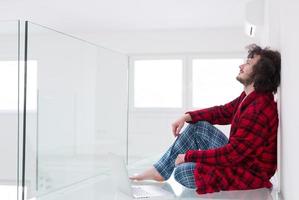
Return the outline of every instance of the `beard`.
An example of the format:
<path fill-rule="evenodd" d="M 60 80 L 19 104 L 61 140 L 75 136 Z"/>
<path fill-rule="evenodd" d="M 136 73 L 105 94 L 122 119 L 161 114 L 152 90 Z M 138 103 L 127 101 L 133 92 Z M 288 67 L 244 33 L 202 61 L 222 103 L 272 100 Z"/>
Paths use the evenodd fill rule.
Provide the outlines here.
<path fill-rule="evenodd" d="M 253 73 L 252 75 L 251 73 L 248 77 L 244 78 L 243 78 L 239 76 L 236 77 L 236 78 L 239 82 L 245 86 L 247 86 L 253 83 L 254 79 Z"/>

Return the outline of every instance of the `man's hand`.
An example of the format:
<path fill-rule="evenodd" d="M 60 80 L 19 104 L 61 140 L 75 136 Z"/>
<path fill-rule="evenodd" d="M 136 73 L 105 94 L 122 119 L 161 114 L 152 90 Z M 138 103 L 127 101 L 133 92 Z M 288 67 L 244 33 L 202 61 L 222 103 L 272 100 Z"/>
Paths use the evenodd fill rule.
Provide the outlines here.
<path fill-rule="evenodd" d="M 177 159 L 176 157 L 175 164 L 176 166 L 180 164 L 185 162 L 184 157 L 185 159 L 185 154 L 178 154 Z"/>
<path fill-rule="evenodd" d="M 172 124 L 172 131 L 175 137 L 179 135 L 181 130 L 184 125 L 186 121 L 191 121 L 191 116 L 188 114 L 186 114 L 180 118 Z"/>

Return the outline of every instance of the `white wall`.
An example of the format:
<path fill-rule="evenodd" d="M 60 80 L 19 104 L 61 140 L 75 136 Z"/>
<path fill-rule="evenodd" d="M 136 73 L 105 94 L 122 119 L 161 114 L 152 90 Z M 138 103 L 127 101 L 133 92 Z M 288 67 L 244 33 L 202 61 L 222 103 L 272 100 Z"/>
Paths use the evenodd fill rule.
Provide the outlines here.
<path fill-rule="evenodd" d="M 75 33 L 80 37 L 104 46 L 126 53 L 130 55 L 136 54 L 179 53 L 187 53 L 210 52 L 237 52 L 244 49 L 244 46 L 248 44 L 256 41 L 256 39 L 247 37 L 244 32 L 244 27 L 229 27 L 227 28 L 194 29 L 186 30 L 164 30 L 142 31 L 120 31 L 100 32 L 96 34 L 80 33 Z"/>
<path fill-rule="evenodd" d="M 261 38 L 261 44 L 264 48 L 266 46 L 271 47 L 271 49 L 281 50 L 280 43 L 280 15 L 279 0 L 266 0 L 265 3 L 265 8 L 264 6 L 265 11 L 264 20 Z M 276 98 L 277 96 L 277 102 L 279 117 L 280 118 L 278 132 L 278 151 L 277 156 L 278 156 L 276 177 L 278 181 L 276 182 L 275 187 L 277 187 L 279 191 L 281 187 L 281 180 L 280 182 L 281 176 L 281 142 L 282 134 L 281 127 L 282 129 L 281 123 L 282 119 L 281 108 L 282 101 L 281 103 L 281 99 L 282 92 L 281 94 L 281 89 L 279 86 L 277 93 Z"/>
<path fill-rule="evenodd" d="M 299 81 L 298 77 L 299 71 L 298 50 L 299 38 L 298 40 L 299 30 L 297 20 L 299 16 L 298 12 L 299 8 L 299 2 L 290 0 L 284 1 L 280 0 L 281 16 L 280 20 L 281 24 L 281 40 L 280 45 L 282 56 L 282 67 L 281 76 L 282 80 L 281 85 L 281 130 L 282 138 L 281 145 L 282 149 L 281 156 L 281 190 L 283 197 L 287 200 L 298 199 L 299 161 L 299 155 L 298 157 L 299 148 L 298 144 L 299 138 L 298 130 L 299 130 L 298 118 L 299 108 L 298 104 L 299 100 Z"/>
<path fill-rule="evenodd" d="M 297 154 L 299 150 L 298 143 L 299 138 L 298 133 L 299 128 L 298 119 L 299 105 L 298 107 L 299 96 L 298 92 L 299 88 L 299 81 L 297 76 L 299 73 L 298 64 L 299 66 L 298 55 L 298 47 L 299 41 L 298 37 L 299 33 L 299 27 L 297 24 L 296 20 L 299 16 L 298 12 L 299 6 L 298 2 L 290 0 L 285 1 L 279 0 L 268 0 L 267 2 L 266 29 L 268 37 L 264 39 L 264 44 L 279 49 L 281 52 L 282 59 L 281 78 L 281 86 L 278 94 L 279 98 L 278 101 L 279 105 L 280 117 L 279 142 L 279 153 L 278 168 L 281 194 L 285 200 L 290 200 L 297 199 L 298 194 L 297 183 L 299 179 L 299 174 L 298 170 L 299 166 L 299 158 Z"/>
<path fill-rule="evenodd" d="M 280 34 L 281 30 L 280 13 L 280 8 L 279 1 L 281 0 L 266 0 L 265 3 L 265 12 L 264 25 L 261 43 L 264 46 L 270 46 L 271 48 L 278 49 L 280 48 Z"/>

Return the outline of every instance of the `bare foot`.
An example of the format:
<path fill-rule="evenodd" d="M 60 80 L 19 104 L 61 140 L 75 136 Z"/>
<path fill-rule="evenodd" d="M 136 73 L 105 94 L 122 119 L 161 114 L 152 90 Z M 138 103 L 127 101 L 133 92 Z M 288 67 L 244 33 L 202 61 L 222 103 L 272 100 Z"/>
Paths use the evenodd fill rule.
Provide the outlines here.
<path fill-rule="evenodd" d="M 132 180 L 136 180 L 138 181 L 147 180 L 164 181 L 164 179 L 157 170 L 153 167 L 150 168 L 139 174 L 128 177 Z"/>

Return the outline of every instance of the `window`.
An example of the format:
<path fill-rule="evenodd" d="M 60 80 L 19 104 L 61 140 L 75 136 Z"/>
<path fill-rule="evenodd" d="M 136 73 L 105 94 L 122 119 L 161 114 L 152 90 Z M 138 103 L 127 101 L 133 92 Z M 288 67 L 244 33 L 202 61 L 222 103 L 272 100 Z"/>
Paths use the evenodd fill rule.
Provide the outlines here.
<path fill-rule="evenodd" d="M 166 109 L 179 109 L 181 111 L 204 108 L 227 103 L 240 95 L 243 90 L 243 85 L 239 83 L 236 79 L 239 72 L 239 66 L 245 61 L 239 55 L 223 57 L 212 57 L 200 58 L 184 56 L 173 58 L 155 58 L 151 59 L 144 57 L 139 57 L 133 58 L 131 76 L 131 83 L 132 107 L 139 109 L 153 109 L 157 108 Z"/>
<path fill-rule="evenodd" d="M 134 61 L 134 108 L 181 108 L 182 106 L 183 72 L 183 60 L 179 59 L 163 59 L 159 60 L 138 60 Z"/>
<path fill-rule="evenodd" d="M 235 79 L 239 72 L 239 65 L 243 63 L 243 59 L 233 58 L 226 58 L 224 59 L 193 59 L 192 62 L 192 106 L 198 108 L 204 108 L 216 105 L 221 105 L 226 103 L 234 99 L 239 96 L 242 91 L 242 85 Z"/>
<path fill-rule="evenodd" d="M 18 105 L 18 61 L 0 61 L 0 111 L 17 111 Z M 37 82 L 37 61 L 27 61 L 27 90 L 28 94 L 27 99 L 27 110 L 36 110 L 37 96 L 36 98 Z M 20 93 L 23 92 L 23 88 L 20 88 Z"/>

